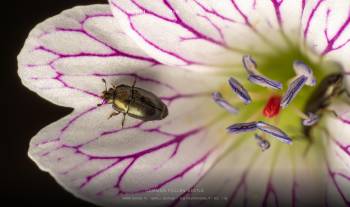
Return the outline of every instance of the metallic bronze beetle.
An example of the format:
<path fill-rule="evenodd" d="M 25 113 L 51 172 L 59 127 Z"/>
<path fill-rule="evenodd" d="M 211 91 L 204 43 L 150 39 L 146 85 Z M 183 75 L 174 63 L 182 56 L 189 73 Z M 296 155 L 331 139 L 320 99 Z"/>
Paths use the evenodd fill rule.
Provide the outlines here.
<path fill-rule="evenodd" d="M 306 113 L 312 113 L 317 115 L 321 117 L 323 112 L 327 110 L 327 108 L 331 103 L 331 99 L 338 96 L 344 92 L 346 92 L 343 86 L 343 74 L 339 73 L 335 73 L 329 75 L 324 78 L 316 89 L 311 95 L 307 101 L 303 111 Z M 303 131 L 305 136 L 309 138 L 310 138 L 310 134 L 313 127 L 314 126 L 303 126 Z M 333 111 L 328 111 L 334 113 L 336 117 L 338 115 Z"/>
<path fill-rule="evenodd" d="M 141 88 L 135 87 L 136 78 L 132 86 L 122 84 L 120 85 L 112 86 L 111 88 L 107 88 L 107 83 L 103 78 L 102 80 L 105 84 L 105 90 L 101 96 L 105 102 L 103 103 L 111 104 L 115 111 L 110 114 L 109 118 L 117 115 L 121 113 L 123 114 L 122 124 L 122 128 L 124 127 L 125 117 L 127 115 L 134 118 L 145 121 L 149 121 L 158 120 L 164 119 L 168 114 L 168 109 L 166 105 L 161 101 L 161 99 L 151 92 Z"/>

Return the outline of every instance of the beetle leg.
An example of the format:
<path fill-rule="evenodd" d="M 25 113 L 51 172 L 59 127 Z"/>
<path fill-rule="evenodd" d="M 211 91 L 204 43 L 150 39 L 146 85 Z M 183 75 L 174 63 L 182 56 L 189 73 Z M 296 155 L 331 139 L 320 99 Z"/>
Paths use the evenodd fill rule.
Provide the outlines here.
<path fill-rule="evenodd" d="M 107 83 L 105 79 L 102 79 L 102 81 L 105 85 L 105 91 L 107 91 Z"/>
<path fill-rule="evenodd" d="M 350 92 L 347 90 L 346 89 L 342 89 L 339 94 L 341 95 L 345 93 L 346 94 L 349 99 L 350 97 Z"/>
<path fill-rule="evenodd" d="M 306 157 L 307 156 L 310 149 L 313 144 L 314 143 L 313 138 L 309 137 L 308 139 L 307 137 L 308 141 L 307 145 L 303 152 L 303 157 Z"/>
<path fill-rule="evenodd" d="M 324 109 L 324 112 L 328 112 L 331 113 L 336 117 L 338 117 L 339 116 L 336 111 L 329 109 Z"/>
<path fill-rule="evenodd" d="M 136 84 L 137 79 L 135 75 L 134 80 L 132 86 L 132 88 L 134 88 Z"/>
<path fill-rule="evenodd" d="M 129 109 L 129 105 L 127 105 L 127 107 L 126 112 L 123 112 L 122 125 L 122 129 L 124 127 L 125 119 L 127 112 L 128 114 Z"/>
<path fill-rule="evenodd" d="M 350 96 L 350 92 L 348 90 L 344 89 L 342 89 L 339 93 L 339 95 L 345 94 L 346 95 L 345 99 L 347 99 L 343 101 L 347 102 L 349 104 L 350 104 L 350 100 L 349 102 Z"/>
<path fill-rule="evenodd" d="M 126 113 L 123 113 L 122 124 L 122 128 L 124 128 L 125 119 L 126 115 Z"/>
<path fill-rule="evenodd" d="M 304 149 L 303 156 L 306 157 L 311 148 L 314 143 L 314 137 L 311 136 L 309 137 L 308 138 L 309 143 L 308 141 L 306 148 Z M 324 127 L 320 127 L 321 131 L 321 133 L 325 133 L 329 138 L 329 133 L 328 129 Z"/>
<path fill-rule="evenodd" d="M 136 84 L 137 79 L 135 75 L 134 79 L 131 90 L 131 98 L 133 101 L 134 97 L 134 88 Z"/>
<path fill-rule="evenodd" d="M 120 112 L 113 112 L 109 115 L 108 119 L 112 118 L 112 117 L 120 114 Z"/>

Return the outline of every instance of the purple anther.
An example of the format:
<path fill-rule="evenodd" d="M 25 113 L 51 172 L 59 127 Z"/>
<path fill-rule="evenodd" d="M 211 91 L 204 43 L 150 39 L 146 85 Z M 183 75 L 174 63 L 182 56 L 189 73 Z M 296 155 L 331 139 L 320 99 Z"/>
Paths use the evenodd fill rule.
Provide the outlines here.
<path fill-rule="evenodd" d="M 315 114 L 309 112 L 308 114 L 308 118 L 303 120 L 303 122 L 302 122 L 304 126 L 311 126 L 315 124 L 319 121 L 319 116 Z"/>
<path fill-rule="evenodd" d="M 255 134 L 255 138 L 258 142 L 258 146 L 260 147 L 262 151 L 264 151 L 270 148 L 270 144 L 268 140 L 264 139 L 264 138 L 257 134 Z"/>
<path fill-rule="evenodd" d="M 256 71 L 257 65 L 254 59 L 249 55 L 244 55 L 242 59 L 242 61 L 243 65 L 246 70 L 248 74 L 256 74 L 258 73 L 257 69 Z"/>
<path fill-rule="evenodd" d="M 257 122 L 250 122 L 246 123 L 240 123 L 234 124 L 228 127 L 227 126 L 227 131 L 228 129 L 229 133 L 231 133 L 235 134 L 240 133 L 253 131 L 257 129 Z"/>
<path fill-rule="evenodd" d="M 239 110 L 233 106 L 225 100 L 220 92 L 213 92 L 212 95 L 213 100 L 220 106 L 227 110 L 230 113 L 234 114 L 238 113 Z"/>
<path fill-rule="evenodd" d="M 314 77 L 312 69 L 307 65 L 303 62 L 299 60 L 297 60 L 293 62 L 293 68 L 297 76 L 301 76 L 303 75 L 307 77 L 307 81 L 306 81 L 305 85 L 312 86 L 314 86 L 316 83 L 316 78 Z"/>
<path fill-rule="evenodd" d="M 275 89 L 282 89 L 282 83 L 281 83 L 277 81 L 272 80 L 262 75 L 255 74 L 251 74 L 248 76 L 248 80 L 253 83 L 261 86 L 270 88 Z"/>
<path fill-rule="evenodd" d="M 288 135 L 278 128 L 272 125 L 266 123 L 262 121 L 258 121 L 256 125 L 258 129 L 262 131 L 271 135 L 276 138 L 280 141 L 287 144 L 291 144 L 292 142 L 291 138 L 289 137 L 288 136 Z"/>
<path fill-rule="evenodd" d="M 287 107 L 288 105 L 294 98 L 300 90 L 301 90 L 305 83 L 307 79 L 307 77 L 303 75 L 301 75 L 293 81 L 292 82 L 288 87 L 287 91 L 284 95 L 281 102 L 280 106 L 283 108 Z"/>
<path fill-rule="evenodd" d="M 235 94 L 237 94 L 240 98 L 245 104 L 249 104 L 251 102 L 251 98 L 248 93 L 246 89 L 235 79 L 232 76 L 228 81 L 230 85 Z"/>

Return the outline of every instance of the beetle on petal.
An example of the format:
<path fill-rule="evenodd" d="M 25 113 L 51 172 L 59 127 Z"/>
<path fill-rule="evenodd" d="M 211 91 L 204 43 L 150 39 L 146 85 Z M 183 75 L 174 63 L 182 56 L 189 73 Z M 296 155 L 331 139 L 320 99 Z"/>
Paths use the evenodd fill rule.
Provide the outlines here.
<path fill-rule="evenodd" d="M 145 121 L 160 120 L 165 118 L 168 114 L 168 110 L 166 105 L 153 93 L 138 87 L 135 87 L 136 79 L 134 81 L 132 86 L 121 84 L 108 89 L 107 84 L 105 79 L 101 79 L 105 84 L 105 90 L 102 95 L 103 101 L 104 102 L 112 105 L 113 109 L 117 112 L 112 112 L 109 117 L 110 118 L 117 115 L 121 113 L 123 114 L 122 124 L 122 128 L 124 127 L 125 117 L 127 114 L 131 117 Z"/>

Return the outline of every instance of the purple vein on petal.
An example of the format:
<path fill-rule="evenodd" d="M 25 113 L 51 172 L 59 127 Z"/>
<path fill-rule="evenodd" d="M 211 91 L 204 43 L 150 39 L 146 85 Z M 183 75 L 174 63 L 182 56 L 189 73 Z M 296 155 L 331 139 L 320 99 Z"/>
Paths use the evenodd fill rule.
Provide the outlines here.
<path fill-rule="evenodd" d="M 348 176 L 342 173 L 337 172 L 333 172 L 331 168 L 329 159 L 326 159 L 326 163 L 328 174 L 331 178 L 331 180 L 335 186 L 336 189 L 340 195 L 344 202 L 347 206 L 350 206 L 350 201 L 345 198 L 347 197 L 343 194 L 347 192 L 343 192 L 339 184 L 336 180 L 336 176 L 340 176 L 344 178 L 350 182 L 350 176 Z"/>
<path fill-rule="evenodd" d="M 258 157 L 258 153 L 257 152 L 252 155 L 249 161 L 249 162 L 248 166 L 247 164 L 239 179 L 240 180 L 238 184 L 237 184 L 232 192 L 230 197 L 228 200 L 226 207 L 228 207 L 232 206 L 232 204 L 237 195 L 238 195 L 240 188 L 244 187 L 244 196 L 243 203 L 244 201 L 244 206 L 246 206 L 248 201 L 247 194 L 247 186 L 246 179 L 249 173 L 253 167 L 256 162 Z"/>
<path fill-rule="evenodd" d="M 120 55 L 125 56 L 131 58 L 147 61 L 151 62 L 155 64 L 159 64 L 160 63 L 151 58 L 129 54 L 121 51 L 114 47 L 99 39 L 95 36 L 91 34 L 83 28 L 86 22 L 86 21 L 92 19 L 90 18 L 109 17 L 113 17 L 113 15 L 111 14 L 98 14 L 94 15 L 87 15 L 79 22 L 81 26 L 81 28 L 80 29 L 72 28 L 68 28 L 58 27 L 53 31 L 47 32 L 43 32 L 43 34 L 39 36 L 42 37 L 45 35 L 49 35 L 53 32 L 57 31 L 70 32 L 76 32 L 81 33 L 85 35 L 89 38 L 103 45 L 113 51 L 114 51 L 114 55 Z M 46 51 L 57 55 L 61 57 L 69 57 L 69 55 L 61 54 L 57 53 L 52 50 L 44 48 L 41 49 L 46 49 Z M 88 53 L 85 55 L 94 55 L 94 54 L 90 54 Z M 99 54 L 95 54 L 97 56 Z"/>
<path fill-rule="evenodd" d="M 244 14 L 237 4 L 235 0 L 231 0 L 231 2 L 233 5 L 235 9 L 241 16 L 244 20 L 245 24 L 249 27 L 254 31 L 256 31 L 255 29 L 250 22 L 248 16 Z"/>
<path fill-rule="evenodd" d="M 276 45 L 275 45 L 267 38 L 266 38 L 265 34 L 263 34 L 256 28 L 254 26 L 250 21 L 248 17 L 249 16 L 245 14 L 238 5 L 235 0 L 231 0 L 232 6 L 233 4 L 233 9 L 237 11 L 242 18 L 244 19 L 244 24 L 251 30 L 260 38 L 265 42 L 271 47 L 273 47 L 277 49 Z M 256 0 L 255 0 L 251 3 L 253 4 L 252 7 L 254 11 L 256 8 Z"/>
<path fill-rule="evenodd" d="M 265 190 L 265 194 L 261 204 L 261 206 L 265 207 L 269 206 L 268 200 L 269 202 L 269 196 L 272 195 L 274 199 L 275 205 L 273 206 L 279 207 L 279 202 L 277 193 L 275 188 L 273 184 L 274 173 L 276 166 L 277 160 L 278 160 L 281 148 L 276 148 L 275 151 L 274 156 L 272 156 L 271 161 L 269 172 L 268 174 L 268 178 Z"/>
<path fill-rule="evenodd" d="M 111 77 L 118 76 L 128 76 L 136 78 L 137 81 L 142 81 L 149 82 L 161 85 L 177 93 L 179 93 L 174 87 L 167 83 L 165 83 L 155 79 L 147 77 L 143 77 L 143 76 L 137 74 L 137 72 L 131 73 L 124 72 L 116 73 L 101 73 L 97 72 L 92 74 L 93 76 L 102 77 L 108 77 L 113 76 Z M 137 86 L 137 83 L 136 84 Z"/>
<path fill-rule="evenodd" d="M 191 39 L 202 39 L 215 45 L 219 45 L 219 46 L 229 50 L 241 53 L 242 49 L 232 47 L 228 45 L 222 40 L 217 40 L 209 36 L 204 34 L 185 22 L 178 14 L 169 1 L 165 0 L 163 2 L 166 7 L 172 12 L 175 17 L 175 20 L 169 19 L 162 16 L 146 9 L 147 10 L 140 10 L 145 13 L 139 14 L 140 13 L 134 14 L 130 13 L 116 4 L 116 2 L 111 1 L 111 5 L 125 15 L 126 15 L 129 20 L 129 25 L 132 30 L 147 43 L 154 48 L 180 60 L 184 63 L 188 64 L 202 64 L 202 63 L 195 61 L 187 59 L 174 52 L 167 50 L 158 45 L 154 42 L 145 37 L 135 26 L 132 20 L 134 16 L 142 15 L 146 14 L 154 16 L 164 21 L 172 23 L 177 24 L 186 30 L 192 33 L 196 38 L 192 37 Z M 138 5 L 134 4 L 137 7 L 141 9 L 139 3 Z"/>
<path fill-rule="evenodd" d="M 339 49 L 343 47 L 350 42 L 350 39 L 346 40 L 342 45 L 341 43 L 338 47 L 334 47 L 334 43 L 338 40 L 339 37 L 344 31 L 350 23 L 350 13 L 349 13 L 347 18 L 338 30 L 334 36 L 330 39 L 329 38 L 327 34 L 327 31 L 328 27 L 326 27 L 325 34 L 327 42 L 327 46 L 326 47 L 321 54 L 321 56 L 323 56 L 331 51 Z"/>
<path fill-rule="evenodd" d="M 338 140 L 331 136 L 331 139 L 336 145 L 338 147 L 345 153 L 349 156 L 350 156 L 350 145 L 345 145 L 345 146 L 338 141 Z"/>
<path fill-rule="evenodd" d="M 304 39 L 304 45 L 306 42 L 308 37 L 308 33 L 311 23 L 311 22 L 313 19 L 316 12 L 319 8 L 322 3 L 326 1 L 324 0 L 318 0 L 317 4 L 316 5 L 312 10 L 309 16 L 308 15 L 308 19 L 306 25 L 306 26 L 303 33 Z"/>
<path fill-rule="evenodd" d="M 122 9 L 116 4 L 113 2 L 110 3 L 117 9 L 123 13 L 127 16 L 128 16 L 129 22 L 129 24 L 132 30 L 139 36 L 147 43 L 151 46 L 160 51 L 164 52 L 164 53 L 173 57 L 179 60 L 188 65 L 193 64 L 200 64 L 200 63 L 189 60 L 173 52 L 166 50 L 162 48 L 158 45 L 154 43 L 150 40 L 148 39 L 139 31 L 137 29 L 132 22 L 131 18 L 132 20 L 133 15 L 128 13 Z"/>
<path fill-rule="evenodd" d="M 58 71 L 60 70 L 55 69 L 53 64 L 57 61 L 65 58 L 80 57 L 109 57 L 122 56 L 149 62 L 153 63 L 155 65 L 159 63 L 153 59 L 146 57 L 126 53 L 119 50 L 100 40 L 93 35 L 84 30 L 84 23 L 88 20 L 92 18 L 101 17 L 112 17 L 112 14 L 98 14 L 94 15 L 86 15 L 83 20 L 80 21 L 81 27 L 80 29 L 64 28 L 57 27 L 54 31 L 46 31 L 37 36 L 40 38 L 58 31 L 67 32 L 77 32 L 85 34 L 89 38 L 109 48 L 113 52 L 104 54 L 93 53 L 83 52 L 72 54 L 65 54 L 57 52 L 53 50 L 42 45 L 38 45 L 34 50 L 40 50 L 58 56 L 46 64 L 36 65 L 32 64 L 27 67 L 29 69 L 33 69 L 37 67 L 48 65 L 52 69 L 54 70 L 57 75 L 52 78 L 60 82 L 64 87 L 84 93 L 91 96 L 99 98 L 99 95 L 86 90 L 74 87 L 70 85 L 61 78 L 67 75 Z M 32 77 L 31 79 L 36 80 L 42 80 L 47 78 Z M 39 88 L 45 90 L 56 89 L 54 88 Z"/>
<path fill-rule="evenodd" d="M 225 21 L 232 22 L 230 23 L 235 23 L 236 21 L 232 19 L 225 16 L 224 16 L 216 11 L 217 10 L 211 9 L 210 9 L 206 7 L 201 3 L 197 0 L 193 0 L 194 3 L 196 4 L 201 8 L 207 13 L 211 14 L 216 17 Z"/>
<path fill-rule="evenodd" d="M 140 56 L 138 56 L 130 54 L 123 52 L 100 40 L 96 37 L 86 31 L 87 30 L 81 29 L 74 29 L 60 28 L 56 28 L 56 31 L 73 32 L 80 33 L 85 35 L 91 39 L 99 43 L 113 51 L 113 53 L 109 53 L 113 56 L 124 56 L 130 58 L 151 62 L 156 65 L 156 64 L 160 64 L 159 62 L 151 58 Z M 70 57 L 67 55 L 65 56 L 61 55 L 59 56 L 62 57 Z M 96 56 L 98 55 L 96 54 L 95 54 Z M 91 56 L 93 55 L 92 53 Z"/>
<path fill-rule="evenodd" d="M 87 176 L 85 182 L 80 186 L 83 187 L 88 183 L 89 183 L 92 178 L 113 167 L 113 166 L 117 164 L 121 161 L 127 159 L 131 159 L 131 160 L 127 167 L 123 171 L 119 177 L 115 187 L 119 187 L 121 181 L 123 177 L 131 167 L 138 158 L 144 155 L 171 145 L 176 143 L 177 147 L 175 149 L 176 152 L 179 144 L 183 141 L 189 137 L 201 131 L 201 128 L 198 128 L 191 131 L 178 135 L 173 135 L 174 137 L 173 139 L 157 146 L 135 153 L 127 155 L 121 156 L 97 156 L 89 155 L 81 151 L 78 149 L 84 145 L 72 146 L 62 145 L 61 148 L 71 148 L 75 150 L 75 152 L 89 157 L 89 160 L 96 159 L 117 159 L 114 163 L 103 169 L 95 174 Z M 161 188 L 161 186 L 166 184 L 179 177 L 181 177 L 194 167 L 199 164 L 205 161 L 207 157 L 210 153 L 209 152 L 197 162 L 192 165 L 188 167 L 183 171 L 170 179 L 164 182 L 163 184 L 159 184 Z M 70 120 L 66 127 L 71 124 L 75 121 L 80 117 L 91 111 L 89 110 L 80 114 L 76 117 L 74 119 Z M 120 193 L 126 193 L 121 190 L 120 189 Z M 153 129 L 152 132 L 156 132 Z M 141 191 L 146 191 L 145 189 Z M 134 192 L 127 192 L 132 193 Z M 160 132 L 158 128 L 159 133 Z"/>
<path fill-rule="evenodd" d="M 123 178 L 136 161 L 141 157 L 145 155 L 161 149 L 170 146 L 174 144 L 178 145 L 186 139 L 202 131 L 202 128 L 199 128 L 192 130 L 179 135 L 172 135 L 175 137 L 171 140 L 163 143 L 151 148 L 127 155 L 119 156 L 96 156 L 90 155 L 79 150 L 84 145 L 72 146 L 63 145 L 59 148 L 69 148 L 73 149 L 77 153 L 86 156 L 91 160 L 95 159 L 112 160 L 116 160 L 106 167 L 93 174 L 89 175 L 85 177 L 85 181 L 81 184 L 80 188 L 82 188 L 88 184 L 93 178 L 106 171 L 110 169 L 122 161 L 127 159 L 131 159 L 128 165 L 127 165 L 119 176 L 114 188 L 119 188 L 119 193 L 117 194 L 124 193 L 131 193 L 144 192 L 150 189 L 145 189 L 134 192 L 126 192 L 120 189 L 120 184 Z M 174 180 L 183 176 L 184 175 L 196 166 L 202 163 L 204 164 L 205 161 L 210 154 L 214 148 L 209 151 L 203 156 L 198 160 L 189 166 L 179 173 L 167 180 L 161 183 L 156 186 L 151 187 L 151 189 L 156 189 L 161 187 Z M 79 118 L 90 111 L 90 109 L 80 114 L 69 121 L 65 128 L 74 122 Z M 177 151 L 178 146 L 174 149 Z M 75 166 L 73 169 L 80 166 Z M 156 132 L 153 129 L 152 132 Z M 173 153 L 173 157 L 176 153 Z M 159 133 L 161 131 L 158 129 Z"/>
<path fill-rule="evenodd" d="M 198 31 L 194 28 L 185 23 L 180 17 L 177 13 L 175 9 L 172 7 L 171 3 L 167 0 L 163 0 L 164 4 L 172 11 L 176 18 L 176 23 L 180 24 L 182 26 L 186 29 L 194 34 L 199 37 L 207 41 L 212 43 L 223 47 L 227 49 L 234 49 L 232 48 L 231 48 L 223 42 L 220 42 L 206 35 L 205 35 Z"/>
<path fill-rule="evenodd" d="M 271 0 L 272 3 L 275 11 L 275 16 L 276 14 L 277 21 L 282 30 L 283 30 L 282 18 L 280 10 L 280 7 L 283 2 L 283 0 L 278 1 L 276 0 Z"/>
<path fill-rule="evenodd" d="M 150 187 L 146 189 L 136 191 L 132 192 L 124 192 L 126 193 L 133 194 L 142 193 L 153 190 L 159 189 L 165 185 L 173 181 L 182 177 L 186 174 L 191 170 L 197 166 L 201 164 L 205 164 L 205 162 L 213 151 L 211 150 L 210 150 L 198 159 L 193 163 L 185 168 L 180 172 L 176 174 L 170 178 L 154 186 Z"/>
<path fill-rule="evenodd" d="M 97 107 L 95 106 L 93 107 L 92 107 L 82 112 L 69 121 L 68 122 L 61 130 L 61 132 L 60 137 L 64 131 L 65 132 L 75 121 L 76 121 L 80 118 L 88 113 L 90 113 L 97 109 Z"/>

